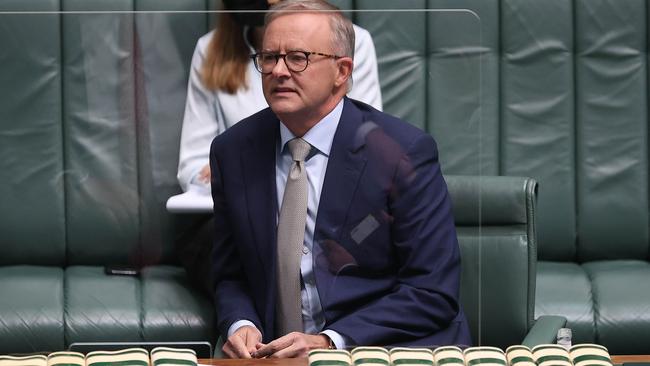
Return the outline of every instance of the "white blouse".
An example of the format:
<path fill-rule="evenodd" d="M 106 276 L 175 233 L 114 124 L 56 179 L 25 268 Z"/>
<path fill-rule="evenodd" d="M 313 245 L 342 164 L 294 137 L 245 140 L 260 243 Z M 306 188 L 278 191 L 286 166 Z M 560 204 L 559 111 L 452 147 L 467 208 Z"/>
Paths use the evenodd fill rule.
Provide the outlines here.
<path fill-rule="evenodd" d="M 248 87 L 239 89 L 234 95 L 223 91 L 211 91 L 205 88 L 201 80 L 201 68 L 214 30 L 199 38 L 192 59 L 188 85 L 188 89 L 181 136 L 178 173 L 177 178 L 183 191 L 187 191 L 191 185 L 203 185 L 196 179 L 199 173 L 209 162 L 209 151 L 212 140 L 219 134 L 239 121 L 268 106 L 263 96 L 261 75 L 256 69 L 251 59 L 247 66 L 247 76 Z M 382 109 L 381 95 L 374 44 L 368 31 L 354 24 L 355 38 L 355 62 L 352 76 L 353 86 L 348 96 L 366 103 L 378 109 Z"/>

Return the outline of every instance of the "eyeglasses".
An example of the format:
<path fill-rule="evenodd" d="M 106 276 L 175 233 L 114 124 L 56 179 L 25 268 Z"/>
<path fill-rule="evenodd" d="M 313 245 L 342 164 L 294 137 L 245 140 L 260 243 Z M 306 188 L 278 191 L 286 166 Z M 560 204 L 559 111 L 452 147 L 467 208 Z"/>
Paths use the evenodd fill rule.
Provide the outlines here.
<path fill-rule="evenodd" d="M 262 52 L 251 55 L 251 57 L 254 61 L 257 70 L 263 74 L 270 74 L 280 58 L 284 60 L 285 64 L 290 71 L 295 72 L 302 72 L 309 66 L 309 55 L 317 55 L 337 59 L 344 57 L 335 55 L 316 52 L 298 51 L 290 51 L 284 54 L 268 52 Z"/>

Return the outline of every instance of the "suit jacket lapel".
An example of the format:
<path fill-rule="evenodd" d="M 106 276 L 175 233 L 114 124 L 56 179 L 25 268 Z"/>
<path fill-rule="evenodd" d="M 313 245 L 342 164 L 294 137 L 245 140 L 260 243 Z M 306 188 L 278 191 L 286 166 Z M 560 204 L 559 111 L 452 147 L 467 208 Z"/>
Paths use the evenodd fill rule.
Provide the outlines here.
<path fill-rule="evenodd" d="M 273 113 L 269 111 L 268 115 L 260 117 L 261 123 L 257 123 L 257 131 L 249 136 L 249 140 L 241 156 L 242 171 L 244 172 L 244 191 L 246 195 L 247 210 L 257 249 L 257 253 L 264 268 L 262 273 L 274 275 L 275 270 L 276 234 L 277 194 L 275 180 L 275 168 L 276 144 L 279 133 L 279 122 Z"/>
<path fill-rule="evenodd" d="M 331 239 L 339 241 L 341 233 L 340 229 L 345 222 L 350 205 L 366 163 L 366 156 L 360 152 L 365 142 L 360 129 L 363 122 L 363 116 L 361 112 L 349 99 L 345 97 L 343 112 L 333 140 L 320 198 L 314 237 L 315 242 L 324 239 Z"/>

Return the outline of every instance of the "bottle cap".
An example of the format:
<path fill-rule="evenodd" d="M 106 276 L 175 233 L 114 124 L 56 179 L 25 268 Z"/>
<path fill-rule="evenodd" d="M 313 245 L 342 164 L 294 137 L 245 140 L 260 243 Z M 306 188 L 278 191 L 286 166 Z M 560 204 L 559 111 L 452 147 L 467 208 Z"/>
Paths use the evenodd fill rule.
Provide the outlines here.
<path fill-rule="evenodd" d="M 572 336 L 572 330 L 569 328 L 559 328 L 557 334 L 557 338 L 571 338 Z"/>

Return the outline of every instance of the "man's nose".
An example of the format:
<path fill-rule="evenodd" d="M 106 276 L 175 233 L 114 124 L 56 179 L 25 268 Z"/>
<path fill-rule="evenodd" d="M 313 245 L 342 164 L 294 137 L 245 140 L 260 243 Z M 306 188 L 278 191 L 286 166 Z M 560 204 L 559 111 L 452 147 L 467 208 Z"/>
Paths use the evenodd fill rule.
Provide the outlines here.
<path fill-rule="evenodd" d="M 272 75 L 275 77 L 287 77 L 291 75 L 289 70 L 286 64 L 285 58 L 283 57 L 279 57 L 272 71 Z"/>

